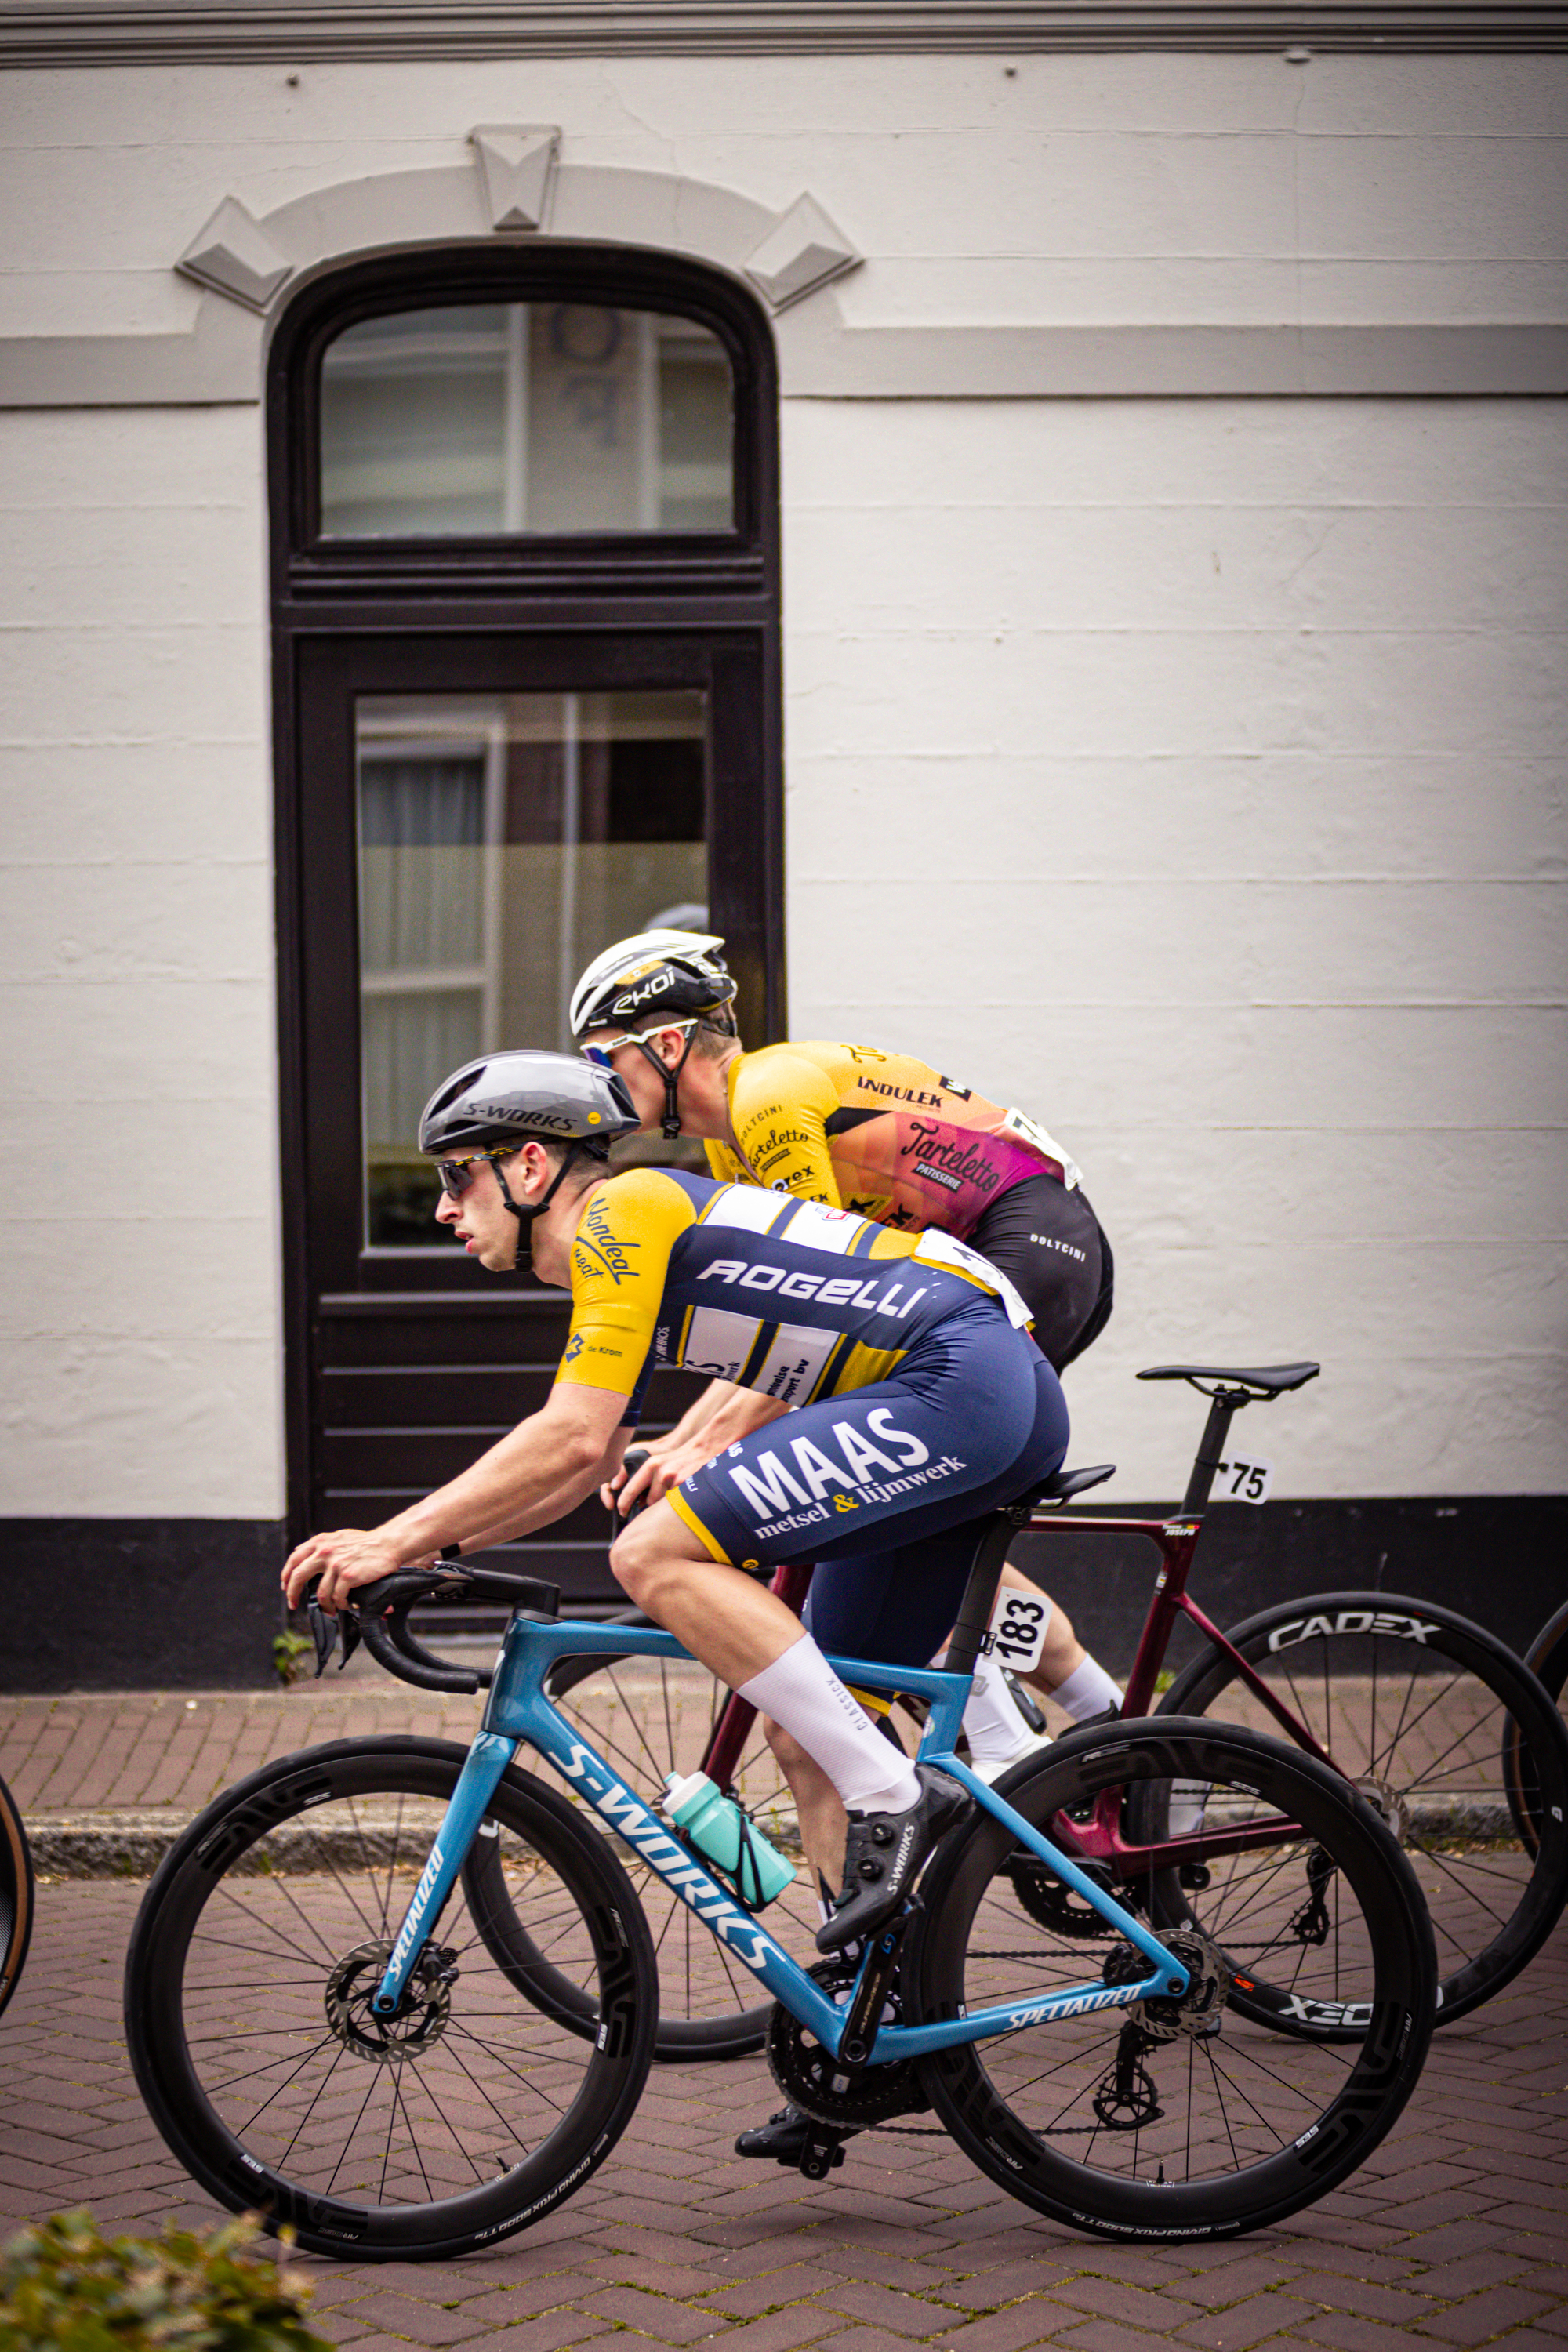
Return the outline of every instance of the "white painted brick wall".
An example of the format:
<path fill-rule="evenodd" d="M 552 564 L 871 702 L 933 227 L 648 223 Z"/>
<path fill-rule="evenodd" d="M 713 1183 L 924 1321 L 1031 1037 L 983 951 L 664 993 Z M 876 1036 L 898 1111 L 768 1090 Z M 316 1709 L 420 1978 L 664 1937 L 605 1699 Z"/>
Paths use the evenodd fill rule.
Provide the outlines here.
<path fill-rule="evenodd" d="M 790 932 L 795 1028 L 909 1043 L 1041 1113 L 1081 1157 L 1120 1253 L 1118 1318 L 1070 1383 L 1082 1454 L 1117 1456 L 1123 1495 L 1176 1492 L 1197 1423 L 1187 1394 L 1132 1389 L 1136 1366 L 1187 1351 L 1323 1357 L 1321 1386 L 1247 1425 L 1297 1494 L 1515 1491 L 1562 1487 L 1563 472 L 1562 404 L 1329 402 L 796 404 L 784 416 Z M 572 159 L 710 177 L 777 206 L 810 187 L 869 258 L 834 295 L 854 323 L 1560 321 L 1568 58 L 1144 57 L 992 59 L 541 61 L 405 67 L 252 68 L 10 76 L 0 131 L 0 334 L 187 329 L 200 298 L 169 266 L 224 194 L 266 209 L 353 175 L 463 163 L 476 121 L 560 121 Z M 6 1147 L 5 1502 L 16 1513 L 272 1515 L 281 1504 L 272 905 L 259 414 L 193 410 L 1 416 L 0 793 L 10 858 L 0 970 L 14 1139 Z"/>
<path fill-rule="evenodd" d="M 282 1494 L 273 907 L 259 411 L 197 409 L 0 415 L 0 479 L 7 562 L 0 574 L 0 799 L 7 852 L 0 877 L 0 1019 L 8 1110 L 3 1157 L 7 1278 L 0 1300 L 5 1463 L 0 1512 L 56 1516 L 277 1516 Z"/>
<path fill-rule="evenodd" d="M 9 75 L 0 136 L 0 334 L 172 331 L 189 324 L 197 297 L 169 268 L 222 197 L 232 193 L 258 213 L 359 174 L 463 163 L 476 122 L 560 122 L 574 163 L 632 166 L 712 180 L 779 207 L 809 186 L 873 264 L 845 281 L 839 299 L 858 323 L 1560 320 L 1568 289 L 1562 230 L 1568 165 L 1568 58 L 1321 57 L 1301 68 L 1270 56 L 531 60 L 301 68 L 297 89 L 276 66 Z"/>
<path fill-rule="evenodd" d="M 1131 1372 L 1156 1360 L 1322 1359 L 1323 1382 L 1247 1426 L 1298 1495 L 1556 1490 L 1564 1477 L 1563 929 L 1567 424 L 1563 403 L 1079 403 L 792 404 L 784 423 L 789 919 L 794 1030 L 909 1046 L 1041 1116 L 1081 1162 L 1118 1255 L 1118 1310 L 1106 1336 L 1068 1378 L 1079 1458 L 1118 1458 L 1125 1495 L 1175 1496 L 1199 1425 L 1193 1400 L 1131 1387 Z"/>

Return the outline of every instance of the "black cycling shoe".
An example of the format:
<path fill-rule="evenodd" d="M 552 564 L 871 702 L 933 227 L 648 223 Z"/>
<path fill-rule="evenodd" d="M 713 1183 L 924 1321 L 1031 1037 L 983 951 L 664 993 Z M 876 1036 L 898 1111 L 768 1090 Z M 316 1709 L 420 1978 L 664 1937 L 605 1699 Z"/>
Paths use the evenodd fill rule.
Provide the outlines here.
<path fill-rule="evenodd" d="M 916 1764 L 921 1796 L 914 1806 L 901 1811 L 872 1814 L 849 1812 L 844 1885 L 831 1917 L 816 1932 L 817 1949 L 831 1954 L 872 1934 L 900 1906 L 940 1836 L 970 1809 L 973 1801 L 958 1782 L 934 1766 Z"/>
<path fill-rule="evenodd" d="M 786 2105 L 763 2125 L 741 2133 L 734 2144 L 734 2153 L 745 2158 L 770 2158 L 786 2166 L 796 2167 L 813 2135 L 821 2136 L 825 2129 L 791 2105 Z M 840 2141 L 856 2136 L 853 2126 L 834 2127 Z"/>

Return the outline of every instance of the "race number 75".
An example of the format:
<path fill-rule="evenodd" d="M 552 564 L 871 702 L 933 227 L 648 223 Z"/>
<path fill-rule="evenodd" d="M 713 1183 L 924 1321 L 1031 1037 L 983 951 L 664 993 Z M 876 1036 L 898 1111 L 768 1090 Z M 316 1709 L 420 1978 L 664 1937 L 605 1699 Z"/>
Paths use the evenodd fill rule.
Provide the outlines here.
<path fill-rule="evenodd" d="M 1271 1484 L 1274 1465 L 1268 1459 L 1233 1453 L 1228 1459 L 1218 1465 L 1215 1492 L 1215 1499 L 1259 1505 L 1267 1500 Z"/>

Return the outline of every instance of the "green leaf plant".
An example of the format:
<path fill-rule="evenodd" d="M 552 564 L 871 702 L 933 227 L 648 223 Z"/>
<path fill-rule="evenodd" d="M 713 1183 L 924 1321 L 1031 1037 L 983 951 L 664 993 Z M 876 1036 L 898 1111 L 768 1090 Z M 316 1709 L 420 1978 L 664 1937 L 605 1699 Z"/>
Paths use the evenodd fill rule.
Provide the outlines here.
<path fill-rule="evenodd" d="M 0 2263 L 0 2352 L 331 2352 L 324 2340 L 306 2328 L 303 2313 L 312 2289 L 304 2276 L 268 2260 L 246 2260 L 240 2251 L 260 2234 L 249 2217 L 204 2233 L 167 2226 L 157 2239 L 103 2236 L 88 2209 L 79 2209 L 28 2228 L 10 2242 Z"/>

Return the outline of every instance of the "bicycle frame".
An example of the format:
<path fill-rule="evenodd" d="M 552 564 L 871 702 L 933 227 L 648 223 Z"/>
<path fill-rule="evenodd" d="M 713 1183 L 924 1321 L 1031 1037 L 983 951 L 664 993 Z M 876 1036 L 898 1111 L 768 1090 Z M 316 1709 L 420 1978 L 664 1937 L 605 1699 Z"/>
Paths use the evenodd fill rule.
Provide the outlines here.
<path fill-rule="evenodd" d="M 1335 1771 L 1334 1759 L 1185 1591 L 1201 1527 L 1201 1514 L 1166 1522 L 1064 1516 L 1053 1511 L 1034 1515 L 1026 1524 L 1033 1532 L 1142 1536 L 1152 1543 L 1163 1558 L 1121 1711 L 1125 1720 L 1152 1715 L 1156 1683 L 1176 1619 L 1184 1614 L 1212 1645 L 1229 1659 L 1240 1677 L 1296 1745 Z M 1099 1800 L 1089 1822 L 1060 1824 L 1066 1852 L 1082 1860 L 1106 1864 L 1125 1879 L 1147 1865 L 1151 1850 L 1129 1842 L 1122 1828 L 1116 1792 L 1110 1790 Z M 1281 1842 L 1278 1823 L 1215 1832 L 1194 1831 L 1187 1836 L 1162 1841 L 1159 1853 L 1163 1866 L 1200 1865 L 1206 1859 Z M 748 1703 L 731 1694 L 721 1710 L 701 1766 L 721 1789 L 728 1787 L 755 1715 Z M 791 1565 L 778 1570 L 770 1588 L 799 1613 L 811 1581 L 811 1566 Z M 852 1674 L 861 1685 L 884 1689 L 857 1663 Z M 918 1678 L 905 1670 L 897 1687 L 910 1693 L 919 1688 Z M 631 1651 L 631 1638 L 625 1636 L 620 1647 Z"/>
<path fill-rule="evenodd" d="M 1215 1474 L 1221 1465 L 1231 1417 L 1249 1400 L 1244 1391 L 1225 1388 L 1208 1394 L 1211 1407 L 1178 1517 L 1153 1521 L 1066 1516 L 1055 1509 L 1035 1514 L 1026 1523 L 1032 1531 L 1141 1536 L 1152 1543 L 1163 1558 L 1121 1710 L 1123 1719 L 1143 1718 L 1152 1713 L 1156 1684 L 1177 1615 L 1184 1615 L 1213 1647 L 1227 1658 L 1245 1685 L 1298 1747 L 1331 1769 L 1339 1770 L 1332 1758 L 1186 1592 L 1186 1585 Z M 722 1790 L 728 1788 L 755 1714 L 747 1703 L 732 1694 L 720 1712 L 702 1767 Z M 1108 1791 L 1096 1807 L 1092 1823 L 1071 1849 L 1086 1858 L 1126 1867 L 1144 1861 L 1145 1850 L 1130 1846 L 1121 1835 L 1114 1794 Z M 791 1564 L 777 1570 L 771 1589 L 799 1614 L 813 1577 L 810 1564 Z M 1200 1863 L 1204 1855 L 1201 1832 L 1194 1840 L 1162 1844 L 1162 1853 L 1173 1864 Z M 1235 1840 L 1226 1839 L 1226 1851 L 1239 1850 Z M 1270 1842 L 1259 1833 L 1253 1843 Z"/>
<path fill-rule="evenodd" d="M 599 1654 L 682 1659 L 691 1654 L 663 1630 L 516 1619 L 508 1627 L 481 1724 L 439 1827 L 371 2006 L 381 2016 L 395 2013 L 519 1740 L 526 1740 L 552 1763 L 570 1785 L 833 2056 L 838 2056 L 847 2015 L 753 1916 L 740 1906 L 557 1709 L 541 1685 L 556 1658 Z M 953 1753 L 971 1676 L 834 1657 L 830 1662 L 846 1679 L 878 1691 L 918 1693 L 931 1703 L 919 1756 L 948 1771 L 1026 1850 L 1042 1861 L 1150 1962 L 1150 1975 L 1125 1987 L 1089 1982 L 1015 2004 L 916 2026 L 879 2024 L 869 2058 L 874 2064 L 910 2058 L 1029 2025 L 1184 1991 L 1188 1972 L 1149 1930 L 966 1768 Z M 874 1937 L 861 1964 L 871 1965 Z"/>

